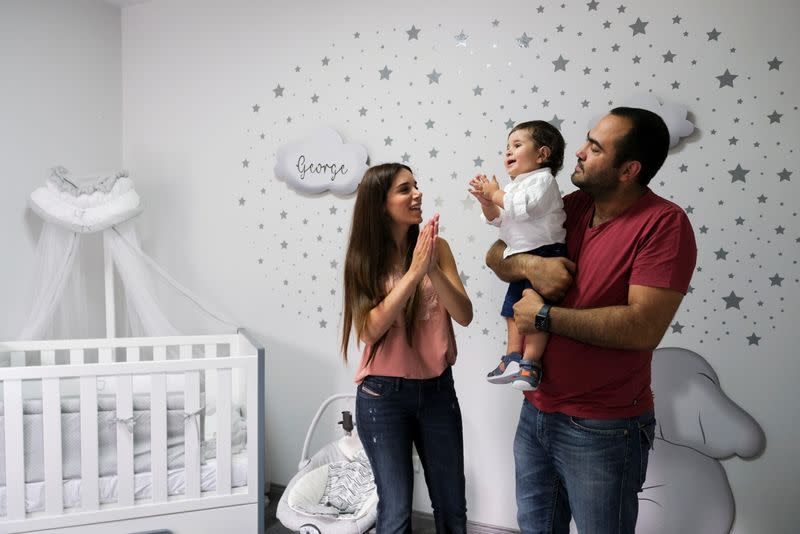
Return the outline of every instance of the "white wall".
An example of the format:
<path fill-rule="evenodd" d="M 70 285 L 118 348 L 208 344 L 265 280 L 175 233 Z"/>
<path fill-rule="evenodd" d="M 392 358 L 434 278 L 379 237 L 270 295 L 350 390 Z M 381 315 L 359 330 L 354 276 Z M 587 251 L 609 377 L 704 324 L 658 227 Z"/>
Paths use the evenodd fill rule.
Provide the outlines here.
<path fill-rule="evenodd" d="M 0 248 L 2 255 L 0 266 L 0 338 L 6 339 L 15 335 L 24 318 L 34 251 L 41 224 L 27 206 L 29 192 L 43 184 L 52 166 L 63 165 L 77 176 L 117 169 L 121 167 L 121 66 L 120 9 L 98 0 L 51 1 L 4 0 L 0 5 L 0 160 L 0 229 Z M 90 273 L 102 273 L 101 258 L 97 240 L 89 240 L 85 256 Z M 101 314 L 102 285 L 91 288 L 92 309 Z M 91 331 L 102 335 L 102 323 Z"/>
<path fill-rule="evenodd" d="M 271 173 L 275 149 L 323 124 L 337 128 L 347 140 L 365 144 L 373 162 L 397 160 L 407 153 L 425 194 L 425 214 L 442 213 L 443 234 L 450 242 L 478 312 L 471 327 L 456 331 L 461 349 L 455 373 L 464 416 L 470 520 L 514 527 L 512 439 L 521 398 L 510 389 L 487 385 L 482 377 L 503 349 L 503 326 L 497 314 L 503 287 L 483 266 L 483 253 L 496 234 L 478 221 L 478 208 L 466 194 L 466 182 L 476 172 L 502 173 L 498 152 L 505 143 L 506 121 L 558 117 L 571 154 L 585 135 L 591 119 L 636 93 L 648 93 L 686 105 L 699 130 L 674 150 L 653 187 L 691 212 L 700 250 L 693 288 L 662 345 L 696 350 L 714 366 L 728 395 L 760 422 L 768 441 L 763 456 L 748 461 L 734 457 L 724 462 L 737 504 L 736 533 L 790 532 L 795 522 L 791 504 L 799 498 L 795 427 L 787 422 L 787 409 L 797 405 L 800 365 L 793 350 L 797 337 L 789 316 L 798 297 L 796 202 L 798 190 L 797 35 L 792 24 L 800 14 L 796 2 L 638 2 L 625 5 L 586 2 L 523 4 L 507 1 L 450 6 L 418 1 L 386 3 L 296 1 L 289 4 L 174 0 L 137 5 L 123 9 L 123 162 L 138 184 L 148 210 L 140 223 L 144 247 L 181 281 L 226 309 L 261 337 L 268 347 L 268 450 L 273 482 L 284 484 L 292 477 L 307 424 L 322 399 L 334 392 L 352 391 L 353 364 L 343 368 L 337 355 L 341 303 L 340 272 L 353 198 L 300 196 L 275 179 Z M 732 86 L 721 86 L 717 77 L 727 70 L 736 75 Z M 737 309 L 721 300 L 733 291 L 743 299 Z M 728 173 L 739 165 L 748 171 L 744 183 Z M 639 17 L 648 23 L 642 35 L 629 28 Z M 556 71 L 552 62 L 561 56 L 569 60 L 564 71 Z M 534 39 L 528 49 L 517 46 L 523 32 Z M 464 47 L 456 46 L 461 30 L 469 36 Z M 421 30 L 416 41 L 408 38 L 412 25 Z M 384 65 L 393 71 L 388 80 L 379 78 Z M 417 495 L 418 508 L 429 509 L 423 495 Z M 438 84 L 428 81 L 434 70 L 442 75 Z M 793 173 L 787 181 L 778 176 L 784 168 Z M 559 181 L 570 190 L 566 170 Z M 784 62 L 770 71 L 773 56 Z M 767 118 L 775 111 L 783 116 L 777 122 Z M 769 281 L 778 273 L 781 285 Z"/>

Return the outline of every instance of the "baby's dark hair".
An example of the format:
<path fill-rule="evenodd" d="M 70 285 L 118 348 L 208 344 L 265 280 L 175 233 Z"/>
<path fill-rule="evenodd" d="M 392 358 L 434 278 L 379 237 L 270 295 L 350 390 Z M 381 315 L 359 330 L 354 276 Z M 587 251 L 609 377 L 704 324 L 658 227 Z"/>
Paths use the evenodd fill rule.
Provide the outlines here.
<path fill-rule="evenodd" d="M 525 130 L 539 147 L 545 146 L 550 148 L 550 154 L 544 166 L 549 167 L 554 177 L 562 167 L 565 147 L 565 142 L 558 128 L 545 121 L 537 120 L 521 123 L 516 125 L 509 133 L 509 135 L 514 132 L 520 130 Z"/>

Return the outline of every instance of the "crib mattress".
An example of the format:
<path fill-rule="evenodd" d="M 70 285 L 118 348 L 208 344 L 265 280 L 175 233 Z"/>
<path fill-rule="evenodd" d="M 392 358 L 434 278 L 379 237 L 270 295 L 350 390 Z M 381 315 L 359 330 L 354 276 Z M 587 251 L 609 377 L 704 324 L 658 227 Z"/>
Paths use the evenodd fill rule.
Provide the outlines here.
<path fill-rule="evenodd" d="M 44 511 L 45 503 L 45 486 L 43 482 L 32 482 L 26 484 L 26 513 Z M 247 485 L 247 455 L 245 451 L 232 456 L 231 475 L 231 487 L 241 487 Z M 100 504 L 117 503 L 117 475 L 101 476 L 98 481 Z M 80 506 L 81 498 L 81 479 L 77 478 L 63 481 L 63 500 L 65 509 Z M 134 474 L 134 490 L 135 500 L 152 498 L 152 477 L 150 472 Z M 168 470 L 167 483 L 169 496 L 185 494 L 185 472 L 183 468 Z M 212 459 L 201 465 L 201 491 L 214 491 L 216 487 L 216 460 Z M 7 498 L 6 487 L 2 486 L 0 490 L 0 517 L 6 517 Z"/>

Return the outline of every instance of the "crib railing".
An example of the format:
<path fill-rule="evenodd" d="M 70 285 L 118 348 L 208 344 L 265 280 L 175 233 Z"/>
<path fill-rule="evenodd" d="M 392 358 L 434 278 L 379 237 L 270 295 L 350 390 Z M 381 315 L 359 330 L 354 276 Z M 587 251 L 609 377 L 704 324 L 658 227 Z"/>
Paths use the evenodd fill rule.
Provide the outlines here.
<path fill-rule="evenodd" d="M 13 532 L 14 522 L 25 522 L 26 530 L 34 520 L 40 529 L 82 524 L 77 516 L 87 513 L 104 514 L 92 521 L 113 520 L 175 512 L 170 506 L 180 501 L 179 510 L 183 511 L 256 502 L 263 498 L 263 378 L 264 351 L 240 333 L 232 335 L 13 342 L 0 342 L 0 381 L 5 416 L 6 517 L 0 519 Z M 81 480 L 80 509 L 65 513 L 63 506 L 63 476 L 61 398 L 68 379 L 73 383 L 77 378 L 80 403 L 80 472 Z M 44 512 L 28 514 L 25 507 L 25 455 L 23 401 L 32 397 L 41 398 L 44 448 Z M 116 421 L 117 503 L 102 506 L 99 501 L 98 442 L 98 390 L 111 389 L 116 397 Z M 178 497 L 168 496 L 167 427 L 168 377 L 183 376 L 185 494 Z M 144 387 L 149 394 L 150 414 L 152 497 L 148 502 L 136 501 L 134 494 L 134 450 L 133 419 L 134 395 Z M 201 492 L 201 469 L 203 436 L 203 398 L 216 400 L 216 491 Z M 244 407 L 247 429 L 247 488 L 232 488 L 231 473 L 232 452 L 231 415 L 234 403 Z"/>

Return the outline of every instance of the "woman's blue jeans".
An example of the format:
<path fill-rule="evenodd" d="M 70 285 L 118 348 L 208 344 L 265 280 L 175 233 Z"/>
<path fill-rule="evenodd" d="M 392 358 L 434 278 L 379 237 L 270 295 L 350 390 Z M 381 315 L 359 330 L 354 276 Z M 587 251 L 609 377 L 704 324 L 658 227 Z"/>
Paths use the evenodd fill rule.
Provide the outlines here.
<path fill-rule="evenodd" d="M 466 509 L 462 425 L 461 414 L 450 367 L 439 377 L 425 380 L 405 379 L 396 377 L 368 376 L 358 387 L 356 406 L 356 422 L 359 435 L 373 470 L 379 498 L 377 518 L 377 534 L 411 533 L 411 520 L 414 474 L 412 459 L 412 443 L 416 447 L 422 466 L 432 505 L 437 533 L 466 533 Z"/>
<path fill-rule="evenodd" d="M 582 419 L 559 413 L 543 413 L 524 400 L 514 443 L 518 524 L 523 534 L 565 534 L 569 532 L 570 517 L 574 517 L 579 533 L 598 534 L 634 534 L 638 512 L 638 495 L 645 480 L 649 451 L 654 439 L 655 421 L 654 412 L 631 418 L 610 420 Z"/>

